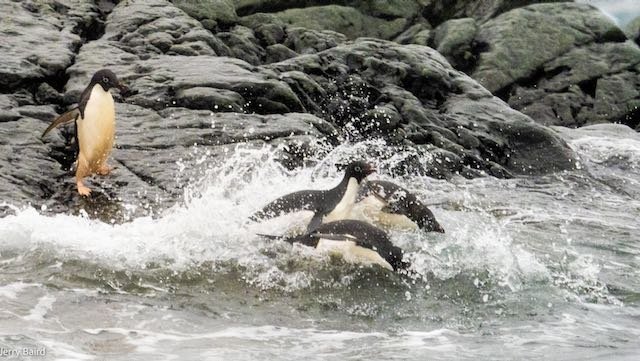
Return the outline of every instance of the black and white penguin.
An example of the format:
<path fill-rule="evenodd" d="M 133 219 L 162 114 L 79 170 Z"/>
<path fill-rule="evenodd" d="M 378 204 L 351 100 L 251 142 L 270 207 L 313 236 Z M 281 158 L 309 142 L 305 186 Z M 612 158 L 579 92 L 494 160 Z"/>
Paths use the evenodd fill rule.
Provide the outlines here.
<path fill-rule="evenodd" d="M 340 220 L 322 224 L 307 234 L 291 237 L 283 237 L 267 235 L 260 235 L 271 239 L 280 238 L 289 243 L 300 243 L 315 248 L 320 251 L 341 256 L 346 262 L 369 265 L 374 264 L 393 271 L 410 268 L 410 263 L 403 260 L 403 253 L 400 248 L 392 244 L 386 232 L 365 222 L 357 220 Z"/>
<path fill-rule="evenodd" d="M 76 139 L 79 149 L 76 165 L 76 181 L 78 193 L 87 197 L 92 191 L 82 183 L 83 178 L 95 173 L 106 176 L 111 170 L 106 161 L 112 150 L 115 136 L 115 110 L 113 98 L 109 90 L 115 87 L 119 89 L 124 95 L 129 89 L 121 83 L 113 72 L 107 69 L 101 69 L 94 74 L 88 86 L 82 92 L 78 106 L 57 117 L 43 133 L 42 138 L 55 127 L 74 121 L 76 129 Z"/>
<path fill-rule="evenodd" d="M 417 227 L 426 232 L 437 232 L 444 233 L 445 231 L 435 218 L 433 214 L 415 195 L 404 188 L 398 185 L 388 181 L 376 180 L 367 180 L 360 189 L 357 202 L 354 208 L 352 218 L 357 219 L 367 219 L 381 226 L 401 228 Z"/>
<path fill-rule="evenodd" d="M 362 182 L 367 176 L 376 170 L 370 165 L 361 161 L 354 161 L 347 166 L 343 179 L 337 186 L 329 190 L 304 190 L 288 194 L 277 199 L 268 204 L 251 216 L 250 219 L 255 221 L 268 219 L 288 213 L 305 210 L 314 212 L 314 215 L 307 227 L 307 231 L 311 231 L 321 224 L 344 219 L 348 219 L 356 200 Z"/>

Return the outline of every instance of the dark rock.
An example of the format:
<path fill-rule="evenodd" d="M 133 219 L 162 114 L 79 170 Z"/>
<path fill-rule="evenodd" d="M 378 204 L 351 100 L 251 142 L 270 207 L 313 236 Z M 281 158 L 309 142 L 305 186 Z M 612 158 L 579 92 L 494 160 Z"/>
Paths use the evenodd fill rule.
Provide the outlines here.
<path fill-rule="evenodd" d="M 450 63 L 457 69 L 464 71 L 468 71 L 474 66 L 478 59 L 475 50 L 475 38 L 478 28 L 475 20 L 471 18 L 464 18 L 446 21 L 436 28 L 433 32 L 433 44 L 437 51 L 445 56 Z"/>
<path fill-rule="evenodd" d="M 636 49 L 621 40 L 616 28 L 583 5 L 568 4 L 518 9 L 485 22 L 489 17 L 530 1 L 485 0 L 478 2 L 455 1 L 447 10 L 441 0 L 352 1 L 331 5 L 322 0 L 179 0 L 121 1 L 110 10 L 87 0 L 74 8 L 48 1 L 1 4 L 0 9 L 29 26 L 2 28 L 7 60 L 0 68 L 0 104 L 0 195 L 13 204 L 31 204 L 45 212 L 86 212 L 105 221 L 122 221 L 131 216 L 152 215 L 182 199 L 186 186 L 202 179 L 208 168 L 241 150 L 268 146 L 277 149 L 276 156 L 286 167 L 300 166 L 335 144 L 379 137 L 388 143 L 387 156 L 374 149 L 364 149 L 365 156 L 385 158 L 407 153 L 406 161 L 395 165 L 392 174 L 415 173 L 441 178 L 490 176 L 506 178 L 519 174 L 535 174 L 574 168 L 574 154 L 557 134 L 510 107 L 448 62 L 486 80 L 490 89 L 532 115 L 561 116 L 563 123 L 590 122 L 597 118 L 625 117 L 627 125 L 637 124 L 637 113 L 624 111 L 638 96 Z M 110 162 L 116 168 L 110 176 L 89 178 L 94 193 L 87 199 L 77 196 L 72 169 L 76 148 L 72 125 L 52 131 L 45 139 L 38 138 L 50 120 L 75 102 L 96 69 L 110 67 L 134 92 L 125 99 L 116 92 L 117 138 Z M 541 35 L 560 37 L 541 49 L 538 27 L 551 29 Z M 24 56 L 17 54 L 18 42 L 33 44 L 33 51 Z M 518 67 L 500 61 L 513 50 Z M 440 18 L 447 11 L 462 19 Z M 396 39 L 391 42 L 362 37 Z M 445 57 L 425 45 L 435 46 Z"/>
<path fill-rule="evenodd" d="M 243 107 L 246 102 L 241 95 L 235 92 L 223 89 L 219 89 L 204 87 L 196 87 L 177 91 L 176 95 L 177 105 L 182 107 L 186 107 L 192 109 L 206 109 L 224 112 L 242 112 Z"/>
<path fill-rule="evenodd" d="M 497 16 L 502 13 L 518 7 L 521 7 L 532 4 L 548 2 L 562 2 L 563 0 L 481 0 L 474 1 L 461 0 L 422 0 L 423 7 L 422 14 L 429 22 L 435 26 L 450 19 L 470 17 L 475 19 L 484 21 Z"/>
<path fill-rule="evenodd" d="M 466 168 L 493 174 L 523 173 L 530 174 L 573 168 L 574 160 L 571 150 L 553 132 L 532 122 L 530 118 L 510 108 L 464 74 L 453 69 L 443 57 L 430 48 L 414 45 L 400 45 L 385 41 L 362 40 L 357 42 L 338 46 L 314 55 L 301 56 L 268 66 L 280 74 L 280 78 L 288 82 L 303 102 L 306 109 L 314 110 L 317 115 L 331 120 L 334 124 L 354 127 L 361 135 L 391 133 L 399 129 L 415 144 L 432 144 L 457 156 Z M 390 110 L 390 120 L 382 133 L 371 131 L 371 119 L 380 109 Z M 502 165 L 509 171 L 500 172 Z"/>
<path fill-rule="evenodd" d="M 289 9 L 284 11 L 272 14 L 287 24 L 296 27 L 303 27 L 314 30 L 329 30 L 341 33 L 351 39 L 362 37 L 373 37 L 385 39 L 390 39 L 402 32 L 407 25 L 407 20 L 403 18 L 398 18 L 391 20 L 386 20 L 364 14 L 355 8 L 335 5 L 328 5 L 324 6 L 319 6 Z"/>
<path fill-rule="evenodd" d="M 636 44 L 640 45 L 640 16 L 639 16 L 635 18 L 625 26 L 625 32 L 627 36 L 630 40 L 633 40 Z"/>
<path fill-rule="evenodd" d="M 596 42 L 605 42 L 626 39 L 614 23 L 596 8 L 585 4 L 559 3 L 557 4 L 536 4 L 510 11 L 486 22 L 478 30 L 476 41 L 488 44 L 487 50 L 481 53 L 477 66 L 471 75 L 490 91 L 499 92 L 520 79 L 525 79 L 535 75 L 536 71 L 546 63 L 562 55 L 576 47 Z"/>
<path fill-rule="evenodd" d="M 427 23 L 418 23 L 413 25 L 406 30 L 393 40 L 401 44 L 407 44 L 428 45 L 431 37 L 431 26 Z"/>
<path fill-rule="evenodd" d="M 119 64 L 114 64 L 109 67 L 131 88 L 139 92 L 131 97 L 127 101 L 143 106 L 155 109 L 162 109 L 185 101 L 184 91 L 191 88 L 212 88 L 211 94 L 220 89 L 237 93 L 249 102 L 254 101 L 261 95 L 291 111 L 299 111 L 303 109 L 299 100 L 287 85 L 274 79 L 269 74 L 251 71 L 250 65 L 240 60 L 229 58 L 206 56 L 181 56 L 157 55 L 149 59 L 132 62 L 127 59 L 129 55 L 106 43 L 96 44 L 103 41 L 96 41 L 82 48 L 75 64 L 69 69 L 70 81 L 65 98 L 70 99 L 77 99 L 85 84 L 89 81 L 92 71 L 102 55 L 111 54 L 113 60 L 122 60 Z M 264 112 L 264 109 L 254 108 L 250 104 L 244 109 L 248 111 Z M 236 102 L 236 106 L 245 106 Z M 202 95 L 203 89 L 197 90 Z"/>
<path fill-rule="evenodd" d="M 20 118 L 20 114 L 15 110 L 18 104 L 11 96 L 4 94 L 0 94 L 0 122 L 7 122 L 16 120 Z"/>
<path fill-rule="evenodd" d="M 78 1 L 74 4 L 73 11 L 62 14 L 56 11 L 55 1 L 51 0 L 18 2 L 8 1 L 0 2 L 0 12 L 3 18 L 0 30 L 0 80 L 0 89 L 4 92 L 25 86 L 36 85 L 48 78 L 63 77 L 65 69 L 73 63 L 74 53 L 81 43 L 79 28 L 83 27 L 87 18 L 97 17 L 95 6 L 92 1 Z"/>
<path fill-rule="evenodd" d="M 506 12 L 485 22 L 479 22 L 470 18 L 450 20 L 443 23 L 432 32 L 433 44 L 458 70 L 466 71 L 490 91 L 542 124 L 551 125 L 579 126 L 599 122 L 621 122 L 635 126 L 637 119 L 636 110 L 640 99 L 636 90 L 639 73 L 637 67 L 640 62 L 640 49 L 626 38 L 620 29 L 606 16 L 597 9 L 586 4 L 564 3 L 531 5 Z M 623 93 L 614 96 L 616 88 Z"/>
<path fill-rule="evenodd" d="M 272 63 L 282 61 L 297 56 L 298 54 L 284 45 L 280 44 L 274 44 L 276 45 L 271 45 L 266 48 L 266 63 Z"/>
<path fill-rule="evenodd" d="M 230 48 L 232 56 L 246 61 L 251 64 L 257 65 L 260 64 L 265 56 L 265 51 L 259 44 L 259 42 L 252 29 L 242 26 L 235 26 L 231 31 L 227 32 L 218 33 L 218 37 Z"/>
<path fill-rule="evenodd" d="M 16 109 L 22 117 L 33 118 L 48 122 L 54 119 L 57 115 L 54 105 L 24 105 Z"/>
<path fill-rule="evenodd" d="M 63 97 L 57 90 L 47 83 L 41 83 L 38 87 L 35 94 L 35 99 L 39 104 L 43 104 L 54 103 L 58 104 L 62 103 Z"/>
<path fill-rule="evenodd" d="M 640 59 L 640 49 L 630 41 L 623 43 L 596 43 L 573 49 L 559 57 L 545 64 L 540 76 L 527 84 L 515 85 L 507 95 L 511 106 L 522 111 L 543 124 L 552 125 L 579 126 L 601 122 L 620 122 L 627 123 L 627 118 L 631 117 L 640 100 L 640 95 L 637 91 Z"/>
<path fill-rule="evenodd" d="M 191 55 L 230 55 L 230 50 L 226 45 L 203 27 L 201 23 L 190 17 L 183 11 L 175 7 L 165 0 L 150 0 L 137 2 L 120 2 L 113 10 L 108 19 L 104 35 L 98 42 L 112 41 L 116 42 L 121 50 L 132 55 L 137 55 L 145 57 L 151 54 L 175 53 L 180 54 L 187 54 L 190 48 Z"/>
<path fill-rule="evenodd" d="M 286 31 L 286 38 L 284 44 L 286 46 L 300 54 L 311 54 L 331 48 L 343 43 L 347 40 L 346 36 L 337 32 L 326 30 L 319 31 L 296 27 L 289 27 Z"/>
<path fill-rule="evenodd" d="M 236 23 L 238 19 L 235 9 L 234 1 L 230 0 L 173 0 L 173 2 L 176 6 L 184 11 L 190 16 L 204 23 L 209 24 L 208 29 L 214 29 L 219 24 L 226 25 Z"/>

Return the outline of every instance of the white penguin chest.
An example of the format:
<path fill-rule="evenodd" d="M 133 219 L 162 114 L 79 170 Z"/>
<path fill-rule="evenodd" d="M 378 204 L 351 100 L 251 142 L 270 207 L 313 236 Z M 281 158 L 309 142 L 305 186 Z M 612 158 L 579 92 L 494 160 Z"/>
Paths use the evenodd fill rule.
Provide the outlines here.
<path fill-rule="evenodd" d="M 374 196 L 370 195 L 355 204 L 351 213 L 351 219 L 361 220 L 370 223 L 387 228 L 393 228 L 405 230 L 414 230 L 418 228 L 417 225 L 406 216 L 401 214 L 388 213 L 381 210 L 388 204 Z"/>
<path fill-rule="evenodd" d="M 85 107 L 83 118 L 78 119 L 78 138 L 80 145 L 80 150 L 90 161 L 106 157 L 110 152 L 113 145 L 115 134 L 115 109 L 113 97 L 97 83 L 92 89 L 89 99 Z"/>
<path fill-rule="evenodd" d="M 318 242 L 316 249 L 322 252 L 335 255 L 341 256 L 346 262 L 358 264 L 363 264 L 367 265 L 376 264 L 386 269 L 393 270 L 393 267 L 383 258 L 377 252 L 370 249 L 358 246 L 354 241 L 340 241 L 324 239 L 320 238 Z"/>
<path fill-rule="evenodd" d="M 354 178 L 350 178 L 348 183 L 347 188 L 343 196 L 339 202 L 332 211 L 323 217 L 323 222 L 325 223 L 338 220 L 349 219 L 352 210 L 359 190 L 359 186 L 358 181 Z"/>

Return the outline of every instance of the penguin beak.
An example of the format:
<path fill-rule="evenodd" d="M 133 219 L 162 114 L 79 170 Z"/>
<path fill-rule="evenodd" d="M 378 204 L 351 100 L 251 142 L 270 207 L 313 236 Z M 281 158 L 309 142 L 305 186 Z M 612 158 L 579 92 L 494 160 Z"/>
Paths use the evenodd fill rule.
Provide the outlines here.
<path fill-rule="evenodd" d="M 366 165 L 365 171 L 366 175 L 369 175 L 376 172 L 376 168 L 369 164 Z"/>
<path fill-rule="evenodd" d="M 120 92 L 120 93 L 123 97 L 127 95 L 130 91 L 130 89 L 125 85 L 121 82 L 118 82 L 116 86 Z"/>

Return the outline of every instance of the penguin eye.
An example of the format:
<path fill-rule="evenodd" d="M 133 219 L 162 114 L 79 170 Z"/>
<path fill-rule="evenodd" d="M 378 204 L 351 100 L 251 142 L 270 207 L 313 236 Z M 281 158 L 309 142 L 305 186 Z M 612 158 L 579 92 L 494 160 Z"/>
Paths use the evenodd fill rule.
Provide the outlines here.
<path fill-rule="evenodd" d="M 105 84 L 109 84 L 109 78 L 107 77 L 103 77 L 102 82 Z"/>
<path fill-rule="evenodd" d="M 362 170 L 360 166 L 356 166 L 355 169 L 356 172 L 361 172 L 361 170 Z"/>

